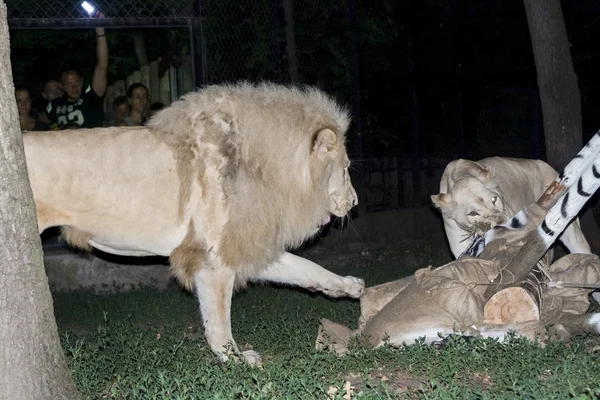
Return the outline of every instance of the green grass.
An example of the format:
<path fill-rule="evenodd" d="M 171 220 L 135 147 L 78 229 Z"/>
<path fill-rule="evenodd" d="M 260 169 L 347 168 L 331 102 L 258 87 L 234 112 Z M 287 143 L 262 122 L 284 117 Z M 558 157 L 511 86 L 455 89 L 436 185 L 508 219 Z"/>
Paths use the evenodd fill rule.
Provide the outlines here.
<path fill-rule="evenodd" d="M 249 344 L 263 356 L 263 369 L 251 368 L 244 364 L 216 364 L 202 337 L 198 307 L 194 297 L 174 286 L 163 293 L 147 288 L 111 295 L 97 295 L 87 292 L 54 293 L 55 313 L 69 365 L 78 387 L 85 398 L 146 399 L 326 399 L 331 386 L 340 388 L 331 398 L 343 398 L 346 381 L 354 386 L 352 398 L 376 399 L 393 398 L 454 399 L 600 399 L 600 340 L 596 337 L 579 337 L 568 345 L 552 343 L 543 348 L 516 337 L 502 344 L 491 340 L 468 340 L 453 336 L 440 348 L 418 344 L 401 349 L 364 349 L 356 342 L 348 355 L 342 358 L 314 351 L 319 319 L 326 318 L 355 328 L 359 314 L 359 302 L 349 300 L 331 300 L 319 295 L 293 289 L 254 285 L 234 296 L 232 314 L 234 337 L 242 349 Z M 397 251 L 378 251 L 352 257 L 332 268 L 335 272 L 365 277 L 369 286 L 399 278 L 429 264 L 441 265 L 448 257 L 425 244 Z"/>

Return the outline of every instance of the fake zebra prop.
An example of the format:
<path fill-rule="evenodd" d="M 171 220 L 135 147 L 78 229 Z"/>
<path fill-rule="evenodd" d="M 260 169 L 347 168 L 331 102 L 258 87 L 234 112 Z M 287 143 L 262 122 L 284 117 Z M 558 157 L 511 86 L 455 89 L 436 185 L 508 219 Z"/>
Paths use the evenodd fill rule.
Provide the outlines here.
<path fill-rule="evenodd" d="M 569 223 L 579 212 L 587 201 L 600 186 L 600 130 L 592 138 L 577 155 L 564 169 L 554 181 L 559 185 L 569 189 L 548 212 L 543 221 L 537 229 L 537 233 L 541 237 L 548 248 L 553 244 Z M 519 230 L 527 224 L 527 217 L 523 209 L 503 224 L 500 224 L 489 230 L 482 236 L 475 236 L 471 243 L 461 256 L 466 255 L 477 257 L 482 253 L 486 245 L 494 239 L 498 232 L 506 230 Z"/>

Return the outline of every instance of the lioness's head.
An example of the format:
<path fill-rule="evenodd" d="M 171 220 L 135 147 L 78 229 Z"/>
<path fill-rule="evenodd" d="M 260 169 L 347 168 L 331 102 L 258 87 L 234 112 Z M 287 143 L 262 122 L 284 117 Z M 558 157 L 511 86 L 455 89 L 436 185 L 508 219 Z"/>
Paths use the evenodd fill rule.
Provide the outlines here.
<path fill-rule="evenodd" d="M 357 194 L 352 186 L 348 170 L 350 165 L 350 161 L 346 152 L 342 137 L 335 134 L 333 130 L 326 128 L 319 131 L 315 136 L 312 152 L 313 172 L 326 172 L 325 177 L 321 177 L 327 185 L 327 191 L 329 198 L 327 214 L 323 216 L 321 223 L 325 224 L 329 222 L 330 214 L 340 217 L 347 215 L 351 208 L 358 204 Z"/>
<path fill-rule="evenodd" d="M 474 177 L 465 177 L 454 182 L 454 185 L 448 193 L 442 193 L 430 196 L 434 205 L 439 208 L 446 217 L 455 221 L 463 230 L 474 233 L 482 234 L 493 227 L 504 222 L 508 219 L 505 203 L 501 192 L 494 185 Z"/>

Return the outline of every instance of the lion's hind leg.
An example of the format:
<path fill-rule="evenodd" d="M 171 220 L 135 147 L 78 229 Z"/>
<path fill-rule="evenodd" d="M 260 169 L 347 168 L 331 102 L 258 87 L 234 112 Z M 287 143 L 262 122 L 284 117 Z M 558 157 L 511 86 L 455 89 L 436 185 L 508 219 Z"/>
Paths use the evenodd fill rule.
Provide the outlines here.
<path fill-rule="evenodd" d="M 211 350 L 217 355 L 220 361 L 226 362 L 231 355 L 235 358 L 239 351 L 232 335 L 231 324 L 231 306 L 235 277 L 235 272 L 230 268 L 224 266 L 207 264 L 199 269 L 194 273 L 194 283 L 196 295 L 199 301 L 205 337 Z M 250 365 L 259 364 L 261 360 L 260 355 L 252 350 L 241 352 L 245 359 Z"/>
<path fill-rule="evenodd" d="M 331 297 L 344 297 L 359 298 L 364 291 L 365 285 L 363 280 L 350 276 L 343 277 L 325 269 L 317 264 L 311 261 L 286 252 L 279 261 L 274 263 L 259 271 L 248 279 L 252 281 L 267 281 L 297 286 L 314 291 L 319 291 Z"/>

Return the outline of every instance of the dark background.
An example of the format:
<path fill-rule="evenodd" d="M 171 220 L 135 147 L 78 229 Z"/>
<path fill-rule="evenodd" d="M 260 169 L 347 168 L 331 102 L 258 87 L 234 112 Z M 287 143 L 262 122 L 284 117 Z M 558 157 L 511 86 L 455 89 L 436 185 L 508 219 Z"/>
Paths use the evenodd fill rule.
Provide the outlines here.
<path fill-rule="evenodd" d="M 294 25 L 300 83 L 321 86 L 354 111 L 354 122 L 349 148 L 355 160 L 364 161 L 364 170 L 411 169 L 415 172 L 433 166 L 439 170 L 449 161 L 458 157 L 477 159 L 490 155 L 539 158 L 545 159 L 542 119 L 534 63 L 525 11 L 521 0 L 430 0 L 414 1 L 372 0 L 322 1 L 295 0 Z M 198 53 L 198 47 L 189 44 L 190 35 L 202 38 L 201 55 L 204 84 L 238 80 L 290 82 L 287 63 L 284 11 L 280 0 L 208 0 L 200 2 L 154 1 L 129 0 L 117 2 L 106 1 L 97 3 L 105 10 L 110 54 L 109 84 L 139 69 L 133 46 L 132 31 L 143 30 L 149 60 L 155 60 L 174 46 L 178 55 Z M 67 67 L 76 67 L 90 80 L 95 62 L 95 40 L 92 26 L 82 19 L 76 2 L 47 0 L 34 4 L 18 0 L 8 0 L 14 83 L 28 83 L 39 92 L 44 81 Z M 582 100 L 584 143 L 600 127 L 598 83 L 595 73 L 599 68 L 600 0 L 574 0 L 561 2 Z M 198 16 L 202 22 L 202 32 L 181 25 L 179 18 L 187 14 Z M 382 167 L 386 157 L 393 157 L 392 167 Z M 368 160 L 378 160 L 375 168 Z"/>

